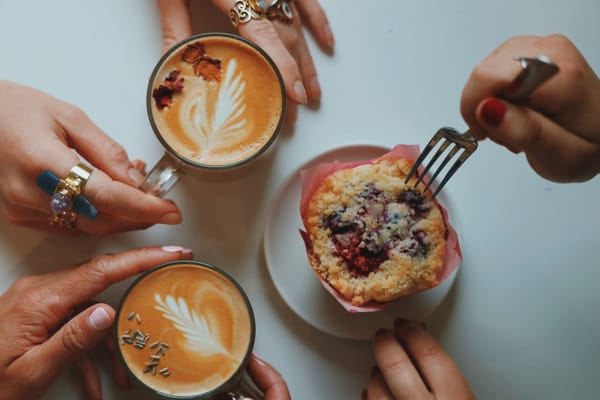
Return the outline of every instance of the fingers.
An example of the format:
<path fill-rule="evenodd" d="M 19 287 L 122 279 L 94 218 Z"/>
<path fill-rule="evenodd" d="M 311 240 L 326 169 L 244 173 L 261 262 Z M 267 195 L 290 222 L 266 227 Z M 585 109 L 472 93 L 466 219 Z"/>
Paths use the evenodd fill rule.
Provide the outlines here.
<path fill-rule="evenodd" d="M 392 332 L 388 330 L 379 330 L 375 337 L 374 348 L 375 360 L 387 384 L 390 391 L 396 400 L 407 399 L 425 399 L 429 396 L 429 392 L 417 370 L 410 359 L 408 354 L 402 347 Z"/>
<path fill-rule="evenodd" d="M 124 216 L 132 220 L 144 222 L 174 224 L 181 223 L 182 214 L 174 203 L 140 191 L 123 183 L 113 180 L 101 170 L 94 170 L 84 191 L 86 198 L 101 212 L 115 215 Z"/>
<path fill-rule="evenodd" d="M 191 36 L 192 32 L 191 14 L 190 7 L 190 0 L 157 0 L 157 4 L 159 9 L 162 31 L 163 42 L 162 45 L 162 54 L 170 48 L 176 43 L 185 38 Z"/>
<path fill-rule="evenodd" d="M 292 400 L 286 383 L 276 369 L 256 355 L 252 354 L 247 367 L 248 372 L 251 376 L 257 385 L 265 394 L 265 400 Z"/>
<path fill-rule="evenodd" d="M 573 181 L 580 181 L 591 179 L 600 168 L 600 152 L 595 145 L 580 137 L 573 134 L 543 115 L 526 107 L 519 107 L 492 97 L 482 101 L 476 109 L 476 119 L 493 141 L 506 147 L 514 153 L 525 152 L 529 163 L 536 172 L 547 179 L 560 182 Z"/>
<path fill-rule="evenodd" d="M 362 400 L 374 399 L 377 400 L 396 400 L 393 395 L 388 388 L 384 378 L 378 368 L 373 368 L 367 387 L 366 391 L 363 392 L 362 396 Z"/>
<path fill-rule="evenodd" d="M 67 144 L 96 167 L 104 172 L 113 179 L 122 182 L 136 188 L 145 178 L 129 159 L 125 149 L 95 125 L 84 112 L 77 108 L 64 103 L 55 112 L 56 117 L 63 128 L 66 136 Z M 63 170 L 54 172 L 66 173 L 74 165 L 64 163 Z"/>
<path fill-rule="evenodd" d="M 131 382 L 128 373 L 123 364 L 116 349 L 113 337 L 109 334 L 104 337 L 103 344 L 109 354 L 110 360 L 110 368 L 112 376 L 113 381 L 119 388 L 123 389 L 127 389 L 131 387 Z"/>
<path fill-rule="evenodd" d="M 110 254 L 96 257 L 78 267 L 60 271 L 53 273 L 53 280 L 47 284 L 48 293 L 52 293 L 54 298 L 61 303 L 55 306 L 60 307 L 64 313 L 58 316 L 56 321 L 48 321 L 49 324 L 57 323 L 74 307 L 89 300 L 113 284 L 124 280 L 160 264 L 181 259 L 189 259 L 193 256 L 191 250 L 178 246 L 164 246 L 163 248 L 151 247 L 127 251 L 117 254 Z"/>
<path fill-rule="evenodd" d="M 50 383 L 67 367 L 77 360 L 83 357 L 99 343 L 111 328 L 115 313 L 111 306 L 100 304 L 87 309 L 70 320 L 45 342 L 38 346 L 33 348 L 22 357 L 31 360 L 38 369 L 37 373 L 45 383 Z M 86 378 L 84 385 L 90 393 L 96 391 L 94 373 L 84 361 L 84 371 Z M 45 360 L 41 363 L 32 360 Z"/>
<path fill-rule="evenodd" d="M 335 42 L 333 34 L 327 17 L 321 5 L 315 0 L 305 0 L 303 1 L 295 2 L 293 3 L 297 8 L 302 17 L 303 21 L 307 24 L 310 30 L 317 39 L 317 40 L 322 46 L 333 47 Z"/>
<path fill-rule="evenodd" d="M 102 391 L 100 374 L 91 356 L 88 354 L 76 361 L 74 367 L 80 378 L 83 388 L 86 400 L 102 400 Z"/>
<path fill-rule="evenodd" d="M 439 344 L 424 328 L 420 323 L 398 320 L 395 324 L 395 332 L 404 350 L 411 356 L 418 371 L 436 399 L 473 399 L 474 397 L 462 373 L 452 359 Z M 384 376 L 389 385 L 393 378 L 389 370 L 386 371 L 381 367 Z"/>

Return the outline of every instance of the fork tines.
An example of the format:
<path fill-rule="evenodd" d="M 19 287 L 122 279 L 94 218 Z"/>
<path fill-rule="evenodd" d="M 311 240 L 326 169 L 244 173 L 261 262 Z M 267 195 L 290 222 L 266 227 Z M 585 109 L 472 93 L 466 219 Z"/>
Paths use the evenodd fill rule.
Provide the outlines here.
<path fill-rule="evenodd" d="M 419 177 L 414 184 L 415 190 L 420 183 L 425 185 L 422 192 L 426 192 L 438 176 L 452 159 L 457 158 L 454 162 L 447 170 L 442 180 L 435 189 L 433 196 L 434 198 L 452 176 L 464 162 L 477 148 L 477 141 L 468 133 L 462 134 L 451 128 L 444 127 L 438 130 L 425 147 L 411 169 L 405 181 L 406 184 L 415 174 Z M 424 179 L 442 154 L 448 151 L 446 156 L 428 179 L 425 182 Z M 441 143 L 431 158 L 422 171 L 417 170 L 423 165 L 426 158 L 429 154 L 441 141 Z"/>

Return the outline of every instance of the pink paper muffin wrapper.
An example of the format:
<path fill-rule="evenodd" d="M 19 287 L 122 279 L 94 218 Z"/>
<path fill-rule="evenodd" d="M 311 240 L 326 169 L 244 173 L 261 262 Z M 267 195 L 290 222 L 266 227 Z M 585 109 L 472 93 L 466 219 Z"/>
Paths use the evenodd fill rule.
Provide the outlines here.
<path fill-rule="evenodd" d="M 338 170 L 355 167 L 362 164 L 373 163 L 379 160 L 390 158 L 404 158 L 414 163 L 420 153 L 418 145 L 397 145 L 389 152 L 375 159 L 343 163 L 335 161 L 318 165 L 301 171 L 302 191 L 300 205 L 301 221 L 305 221 L 307 207 L 311 199 L 325 178 Z M 447 210 L 436 201 L 440 208 L 447 229 L 446 248 L 443 266 L 437 277 L 438 285 L 444 282 L 458 266 L 462 260 L 462 255 L 456 231 L 449 222 Z M 345 310 L 352 313 L 359 312 L 370 312 L 379 311 L 394 301 L 383 303 L 377 302 L 372 302 L 359 307 L 354 305 L 349 301 L 345 299 L 317 273 L 313 270 L 323 286 L 339 303 Z M 306 231 L 300 230 L 300 234 L 304 240 L 308 252 L 311 245 Z"/>

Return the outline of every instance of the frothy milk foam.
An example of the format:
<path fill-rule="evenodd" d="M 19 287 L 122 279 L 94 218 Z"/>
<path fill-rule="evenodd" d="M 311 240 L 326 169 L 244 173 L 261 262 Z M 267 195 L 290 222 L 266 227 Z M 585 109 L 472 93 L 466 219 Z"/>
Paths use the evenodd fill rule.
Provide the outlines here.
<path fill-rule="evenodd" d="M 182 90 L 174 94 L 170 105 L 161 108 L 151 99 L 151 113 L 155 126 L 166 143 L 181 156 L 197 163 L 214 166 L 238 163 L 251 157 L 264 148 L 278 129 L 283 112 L 284 93 L 276 72 L 269 62 L 255 49 L 245 43 L 226 36 L 200 38 L 182 45 L 165 60 L 151 83 L 153 88 L 157 88 L 172 71 L 179 71 L 183 86 Z M 219 62 L 219 78 L 207 79 L 196 72 L 193 63 L 184 61 L 183 56 L 187 47 L 198 43 L 202 44 L 206 57 Z"/>
<path fill-rule="evenodd" d="M 132 373 L 147 386 L 160 393 L 182 396 L 200 395 L 219 387 L 230 379 L 243 362 L 253 340 L 251 316 L 246 301 L 235 285 L 212 269 L 198 265 L 182 263 L 163 267 L 141 279 L 129 292 L 121 307 L 116 328 L 120 343 L 119 348 L 123 358 Z"/>

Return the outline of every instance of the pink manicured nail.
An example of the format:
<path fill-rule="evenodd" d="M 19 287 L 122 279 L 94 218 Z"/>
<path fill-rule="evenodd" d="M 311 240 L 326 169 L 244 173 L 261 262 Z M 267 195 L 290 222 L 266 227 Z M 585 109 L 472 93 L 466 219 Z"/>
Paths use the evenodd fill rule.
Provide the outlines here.
<path fill-rule="evenodd" d="M 102 307 L 98 307 L 91 313 L 88 319 L 89 324 L 94 330 L 99 331 L 104 331 L 112 325 L 112 320 L 106 311 Z"/>
<path fill-rule="evenodd" d="M 302 81 L 298 80 L 294 83 L 294 91 L 296 96 L 296 100 L 300 103 L 303 104 L 307 104 L 308 100 L 306 91 Z"/>
<path fill-rule="evenodd" d="M 140 185 L 144 180 L 144 175 L 138 169 L 131 167 L 128 171 L 128 175 L 136 185 Z"/>

